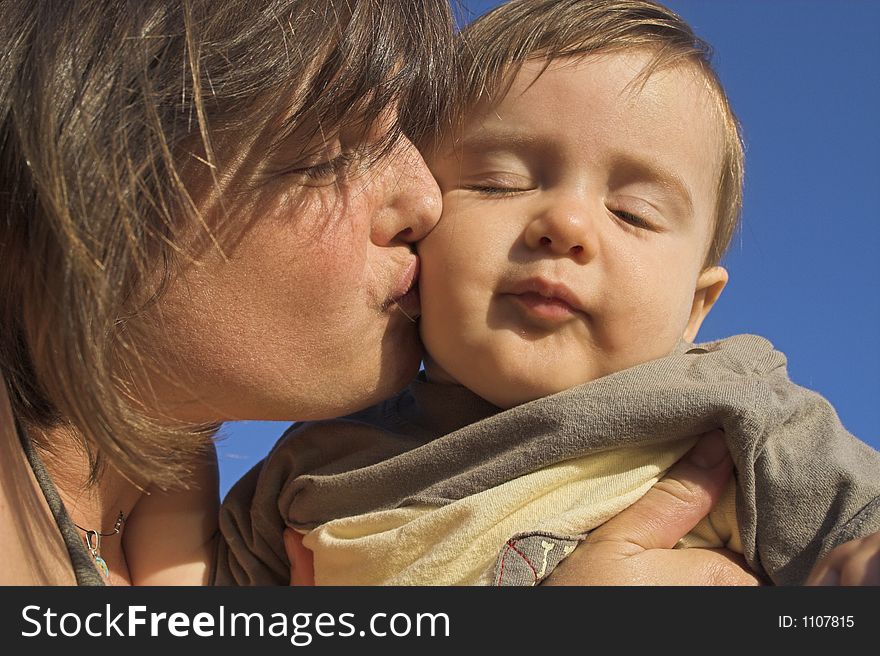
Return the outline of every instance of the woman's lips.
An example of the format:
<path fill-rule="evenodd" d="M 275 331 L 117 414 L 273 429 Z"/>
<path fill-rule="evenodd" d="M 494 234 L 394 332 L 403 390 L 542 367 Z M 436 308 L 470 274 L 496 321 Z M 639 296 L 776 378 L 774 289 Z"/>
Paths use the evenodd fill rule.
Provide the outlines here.
<path fill-rule="evenodd" d="M 406 269 L 388 299 L 383 303 L 382 310 L 396 309 L 413 321 L 420 315 L 420 297 L 417 283 L 419 272 L 419 260 L 417 256 Z"/>

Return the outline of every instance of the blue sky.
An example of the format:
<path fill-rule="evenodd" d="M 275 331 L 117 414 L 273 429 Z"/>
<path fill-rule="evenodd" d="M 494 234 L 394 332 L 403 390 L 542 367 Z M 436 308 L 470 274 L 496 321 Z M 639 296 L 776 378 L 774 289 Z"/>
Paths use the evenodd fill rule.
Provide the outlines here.
<path fill-rule="evenodd" d="M 789 357 L 789 376 L 797 383 L 818 391 L 832 402 L 848 430 L 880 450 L 880 158 L 880 72 L 880 1 L 772 0 L 670 0 L 665 4 L 682 15 L 714 49 L 714 63 L 744 129 L 747 158 L 743 224 L 724 263 L 732 275 L 729 285 L 699 333 L 702 341 L 746 332 L 764 335 Z M 239 422 L 224 424 L 219 450 L 222 492 L 264 456 L 287 424 L 276 422 Z M 500 2 L 464 1 L 472 15 L 479 15 Z"/>

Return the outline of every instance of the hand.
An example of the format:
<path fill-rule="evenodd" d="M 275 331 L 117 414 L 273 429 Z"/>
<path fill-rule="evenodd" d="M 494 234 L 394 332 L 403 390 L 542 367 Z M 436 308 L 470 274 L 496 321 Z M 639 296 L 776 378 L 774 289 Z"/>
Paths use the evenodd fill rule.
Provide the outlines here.
<path fill-rule="evenodd" d="M 313 553 L 303 545 L 303 535 L 288 527 L 284 529 L 283 537 L 285 549 L 290 565 L 290 586 L 315 586 L 314 574 Z"/>
<path fill-rule="evenodd" d="M 732 472 L 732 463 L 721 431 L 712 431 L 704 436 L 644 497 L 591 533 L 566 560 L 562 562 L 543 584 L 548 585 L 758 585 L 761 581 L 749 570 L 741 555 L 722 549 L 673 549 L 674 545 L 702 519 L 719 499 Z"/>
<path fill-rule="evenodd" d="M 847 542 L 835 548 L 816 564 L 805 584 L 815 586 L 851 586 L 880 585 L 880 532 L 869 536 Z"/>

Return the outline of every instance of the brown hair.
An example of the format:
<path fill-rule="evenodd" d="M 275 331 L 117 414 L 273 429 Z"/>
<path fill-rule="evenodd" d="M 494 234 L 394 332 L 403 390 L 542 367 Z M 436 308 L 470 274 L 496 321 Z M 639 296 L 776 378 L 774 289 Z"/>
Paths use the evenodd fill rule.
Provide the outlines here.
<path fill-rule="evenodd" d="M 70 428 L 92 458 L 95 479 L 101 454 L 133 480 L 168 486 L 183 480 L 188 455 L 203 449 L 213 428 L 174 425 L 145 411 L 137 390 L 138 368 L 148 367 L 141 355 L 150 333 L 139 320 L 160 292 L 199 229 L 216 243 L 218 225 L 209 230 L 193 198 L 193 182 L 223 178 L 223 140 L 254 135 L 272 125 L 278 142 L 297 133 L 330 134 L 353 125 L 368 128 L 389 105 L 399 106 L 399 117 L 375 155 L 380 157 L 402 132 L 415 141 L 430 137 L 451 109 L 452 23 L 447 0 L 383 2 L 372 0 L 147 0 L 40 2 L 4 2 L 0 63 L 0 368 L 16 418 L 30 429 Z"/>
<path fill-rule="evenodd" d="M 670 10 L 649 0 L 511 0 L 474 21 L 461 33 L 466 100 L 471 105 L 484 101 L 496 102 L 504 97 L 521 66 L 527 60 L 541 58 L 548 62 L 564 57 L 581 57 L 595 52 L 645 48 L 654 51 L 654 59 L 642 75 L 648 75 L 659 68 L 687 62 L 697 67 L 702 73 L 716 102 L 722 122 L 724 145 L 721 174 L 718 183 L 714 233 L 705 262 L 706 267 L 718 263 L 727 249 L 738 224 L 741 210 L 744 169 L 744 154 L 739 125 L 722 85 L 711 65 L 711 47 L 697 36 L 683 19 Z"/>

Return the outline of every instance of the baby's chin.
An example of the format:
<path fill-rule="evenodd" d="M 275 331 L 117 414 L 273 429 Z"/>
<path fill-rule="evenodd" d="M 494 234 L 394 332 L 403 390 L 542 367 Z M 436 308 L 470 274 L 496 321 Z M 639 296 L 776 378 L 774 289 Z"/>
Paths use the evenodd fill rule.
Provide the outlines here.
<path fill-rule="evenodd" d="M 549 396 L 563 391 L 569 387 L 558 388 L 554 387 L 532 386 L 528 387 L 503 385 L 491 386 L 487 385 L 483 391 L 472 389 L 476 394 L 494 405 L 503 409 L 507 409 L 528 403 L 537 399 Z"/>
<path fill-rule="evenodd" d="M 505 359 L 496 362 L 490 357 L 483 359 L 479 364 L 456 357 L 443 365 L 430 356 L 426 356 L 424 362 L 426 375 L 429 381 L 440 384 L 462 385 L 481 398 L 502 409 L 507 409 L 549 396 L 588 382 L 600 376 L 602 372 L 565 370 L 560 371 L 552 367 L 533 366 L 523 359 Z"/>
<path fill-rule="evenodd" d="M 591 381 L 595 378 L 588 376 L 566 377 L 562 378 L 549 376 L 540 377 L 536 379 L 533 372 L 526 372 L 519 376 L 512 375 L 508 372 L 497 372 L 497 375 L 488 376 L 483 371 L 479 377 L 466 377 L 463 384 L 476 394 L 494 405 L 503 409 L 507 409 L 527 403 L 537 399 L 553 395 Z"/>

